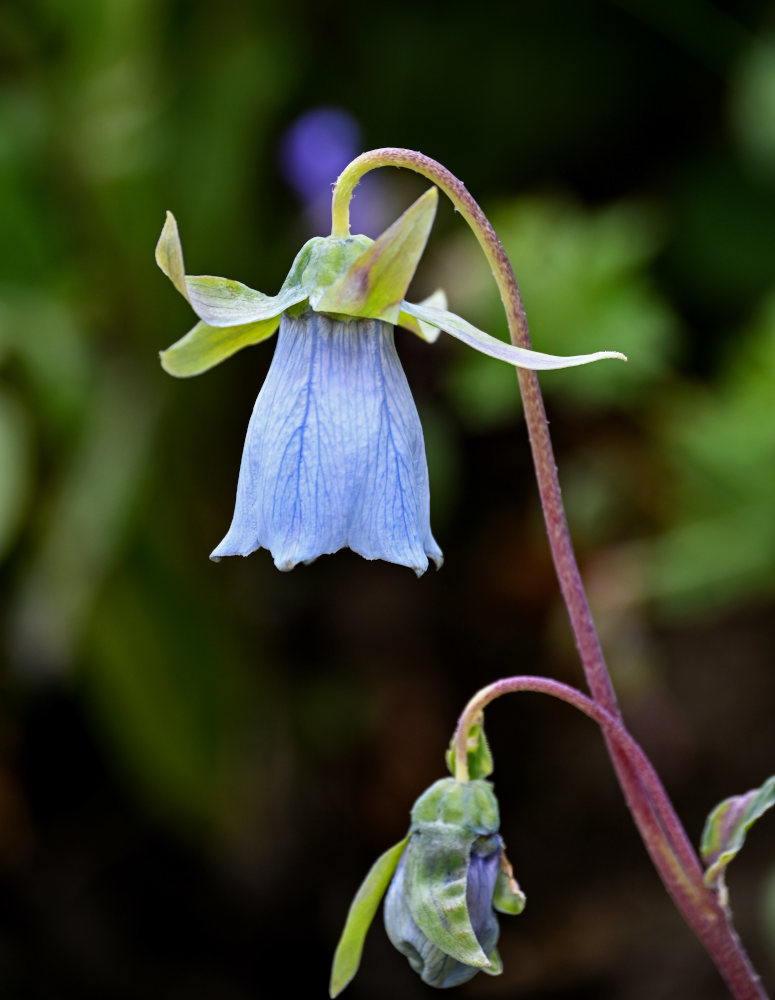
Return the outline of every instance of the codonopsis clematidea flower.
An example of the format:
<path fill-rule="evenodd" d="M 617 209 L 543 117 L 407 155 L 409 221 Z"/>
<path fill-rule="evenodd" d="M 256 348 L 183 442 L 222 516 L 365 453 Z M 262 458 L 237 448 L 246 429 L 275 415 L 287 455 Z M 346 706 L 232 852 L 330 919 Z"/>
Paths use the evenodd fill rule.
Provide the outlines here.
<path fill-rule="evenodd" d="M 446 299 L 440 291 L 418 305 L 403 298 L 423 252 L 436 210 L 437 189 L 431 188 L 375 241 L 364 236 L 312 238 L 299 252 L 279 293 L 269 297 L 237 281 L 218 277 L 186 275 L 176 221 L 169 212 L 156 249 L 157 263 L 191 305 L 200 320 L 189 333 L 160 355 L 164 369 L 180 378 L 200 374 L 245 347 L 267 339 L 279 329 L 278 343 L 269 373 L 255 405 L 246 436 L 231 527 L 210 558 L 248 554 L 263 546 L 271 551 L 278 569 L 286 570 L 347 546 L 368 559 L 382 558 L 424 572 L 430 558 L 439 566 L 443 557 L 430 529 L 428 474 L 421 424 L 394 345 L 393 328 L 398 323 L 431 344 L 442 330 L 484 353 L 514 365 L 537 369 L 562 368 L 620 354 L 609 352 L 561 358 L 513 347 L 482 332 L 446 309 Z"/>
<path fill-rule="evenodd" d="M 525 897 L 515 882 L 498 832 L 499 820 L 498 806 L 490 782 L 480 779 L 463 782 L 448 778 L 436 782 L 414 804 L 409 836 L 385 854 L 375 863 L 355 897 L 334 960 L 330 990 L 332 998 L 340 993 L 356 974 L 366 933 L 389 881 L 384 906 L 385 929 L 393 945 L 408 958 L 411 968 L 430 986 L 445 988 L 462 984 L 481 970 L 495 976 L 503 971 L 496 947 L 499 931 L 495 910 L 516 915 L 525 907 Z"/>

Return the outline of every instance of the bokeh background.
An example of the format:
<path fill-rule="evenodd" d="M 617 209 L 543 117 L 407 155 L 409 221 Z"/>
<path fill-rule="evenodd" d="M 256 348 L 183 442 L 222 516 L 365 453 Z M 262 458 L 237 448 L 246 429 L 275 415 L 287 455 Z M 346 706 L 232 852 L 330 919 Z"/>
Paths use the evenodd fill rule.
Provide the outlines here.
<path fill-rule="evenodd" d="M 425 428 L 432 486 L 432 524 L 447 564 L 417 581 L 409 570 L 340 553 L 281 576 L 265 552 L 215 565 L 206 559 L 230 521 L 244 429 L 272 354 L 272 342 L 248 350 L 200 379 L 176 382 L 162 373 L 156 355 L 193 325 L 190 310 L 154 265 L 153 249 L 168 207 L 179 218 L 189 271 L 228 275 L 273 294 L 303 240 L 325 231 L 330 182 L 357 151 L 388 144 L 424 150 L 461 177 L 494 220 L 520 279 L 536 346 L 555 353 L 620 348 L 631 360 L 542 376 L 573 535 L 625 715 L 661 772 L 695 842 L 713 803 L 759 784 L 775 770 L 775 13 L 773 0 L 625 0 L 339 4 L 248 0 L 10 0 L 0 11 L 0 986 L 5 998 L 245 998 L 326 994 L 330 958 L 353 891 L 375 857 L 404 834 L 412 800 L 438 776 L 457 714 L 476 688 L 508 672 L 544 673 L 583 683 L 545 543 L 513 372 L 443 337 L 433 348 L 402 332 L 398 344 Z M 503 976 L 478 977 L 459 992 L 472 998 L 720 998 L 728 994 L 663 892 L 632 826 L 594 725 L 566 707 L 526 694 L 499 702 L 488 715 L 506 841 L 529 904 L 522 917 L 502 919 Z M 491 279 L 460 219 L 443 204 L 413 293 L 447 287 L 453 309 L 501 337 L 506 329 Z M 770 989 L 775 989 L 775 826 L 764 818 L 729 874 L 739 928 Z M 351 1000 L 429 996 L 375 923 Z M 406 172 L 383 171 L 358 189 L 358 227 L 374 236 L 428 186 Z"/>

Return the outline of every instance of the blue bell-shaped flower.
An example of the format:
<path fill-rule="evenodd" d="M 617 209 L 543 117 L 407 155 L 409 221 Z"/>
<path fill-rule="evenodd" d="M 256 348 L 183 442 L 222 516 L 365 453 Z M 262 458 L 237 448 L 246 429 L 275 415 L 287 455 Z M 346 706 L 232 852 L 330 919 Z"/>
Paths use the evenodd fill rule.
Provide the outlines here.
<path fill-rule="evenodd" d="M 211 557 L 249 553 L 262 546 L 270 549 L 280 570 L 348 546 L 369 559 L 380 558 L 412 567 L 420 575 L 431 558 L 439 566 L 442 556 L 429 527 L 428 477 L 421 426 L 393 342 L 393 324 L 401 325 L 431 344 L 443 330 L 477 350 L 511 364 L 537 369 L 560 368 L 618 355 L 609 352 L 560 358 L 509 345 L 484 333 L 446 309 L 446 299 L 440 291 L 417 305 L 404 298 L 426 243 L 436 210 L 437 190 L 431 188 L 374 242 L 365 236 L 315 237 L 300 250 L 278 295 L 268 296 L 239 282 L 219 277 L 186 275 L 176 221 L 169 212 L 156 249 L 157 263 L 196 312 L 200 322 L 161 355 L 163 368 L 180 378 L 200 374 L 242 349 L 271 337 L 280 328 L 277 350 L 247 431 L 232 527 Z"/>
<path fill-rule="evenodd" d="M 276 566 L 284 571 L 346 546 L 367 559 L 382 559 L 413 568 L 418 575 L 425 571 L 430 557 L 439 567 L 443 557 L 430 529 L 428 472 L 420 420 L 394 344 L 393 326 L 381 320 L 332 316 L 306 309 L 300 315 L 282 315 L 273 362 L 255 405 L 246 436 L 231 527 L 210 558 L 248 554 L 260 547 L 270 549 Z"/>

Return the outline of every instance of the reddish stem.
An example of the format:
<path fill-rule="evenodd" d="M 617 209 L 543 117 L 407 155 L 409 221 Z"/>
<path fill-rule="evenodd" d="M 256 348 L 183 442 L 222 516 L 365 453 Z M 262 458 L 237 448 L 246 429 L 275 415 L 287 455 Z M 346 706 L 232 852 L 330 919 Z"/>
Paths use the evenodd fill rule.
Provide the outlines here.
<path fill-rule="evenodd" d="M 623 728 L 617 701 L 585 594 L 568 529 L 542 396 L 536 372 L 517 369 L 541 502 L 555 567 L 577 646 L 594 703 L 606 713 L 604 735 L 609 754 L 629 808 L 655 866 L 682 914 L 705 946 L 737 1000 L 766 1000 L 766 996 L 737 938 L 728 915 L 702 881 L 700 862 L 653 768 L 626 751 L 613 721 Z M 406 167 L 430 179 L 445 192 L 472 229 L 492 269 L 507 316 L 511 340 L 517 346 L 530 349 L 531 343 L 521 294 L 506 253 L 486 216 L 462 183 L 441 164 L 418 152 L 395 148 L 384 148 L 361 154 L 346 167 L 335 186 L 332 205 L 332 235 L 349 235 L 349 204 L 354 188 L 365 173 L 380 166 Z"/>

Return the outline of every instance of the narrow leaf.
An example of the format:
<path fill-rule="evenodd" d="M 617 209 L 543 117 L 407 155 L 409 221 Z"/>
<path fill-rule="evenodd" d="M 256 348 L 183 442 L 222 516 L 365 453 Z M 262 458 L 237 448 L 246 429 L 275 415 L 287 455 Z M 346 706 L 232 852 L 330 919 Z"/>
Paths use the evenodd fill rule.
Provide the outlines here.
<path fill-rule="evenodd" d="M 717 889 L 725 900 L 726 894 L 724 879 L 726 868 L 743 846 L 748 830 L 766 811 L 775 805 L 775 774 L 760 787 L 740 795 L 731 797 L 721 802 L 709 815 L 704 828 L 701 843 L 701 854 L 708 866 L 704 879 L 708 885 Z"/>
<path fill-rule="evenodd" d="M 330 997 L 334 998 L 342 992 L 356 974 L 359 966 L 365 938 L 384 894 L 397 867 L 408 841 L 407 837 L 384 853 L 373 865 L 360 887 L 350 907 L 344 928 L 335 953 L 329 989 Z"/>
<path fill-rule="evenodd" d="M 516 347 L 495 338 L 478 329 L 460 317 L 448 311 L 404 301 L 401 305 L 402 310 L 418 319 L 437 327 L 482 353 L 516 366 L 536 370 L 548 370 L 578 366 L 602 359 L 613 358 L 628 360 L 622 353 L 611 351 L 604 351 L 591 354 L 561 357 Z"/>
<path fill-rule="evenodd" d="M 435 187 L 430 189 L 408 209 L 366 250 L 355 261 L 344 274 L 312 301 L 313 308 L 319 311 L 382 319 L 395 324 L 398 320 L 400 307 L 425 247 L 434 218 L 438 201 L 438 192 Z"/>
<path fill-rule="evenodd" d="M 416 319 L 405 311 L 403 309 L 399 314 L 397 322 L 400 326 L 413 332 L 422 339 L 429 343 L 434 343 L 438 338 L 441 332 L 439 328 L 423 321 Z M 421 306 L 428 306 L 443 310 L 447 310 L 447 297 L 443 290 L 438 289 L 420 303 Z"/>
<path fill-rule="evenodd" d="M 280 315 L 262 321 L 230 327 L 216 327 L 200 322 L 182 338 L 160 354 L 162 367 L 170 374 L 177 377 L 190 377 L 201 373 L 211 368 L 243 348 L 257 343 L 271 336 L 279 326 Z"/>

